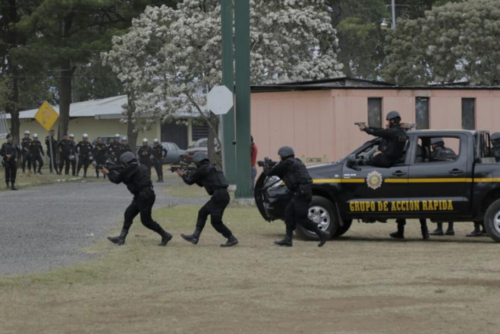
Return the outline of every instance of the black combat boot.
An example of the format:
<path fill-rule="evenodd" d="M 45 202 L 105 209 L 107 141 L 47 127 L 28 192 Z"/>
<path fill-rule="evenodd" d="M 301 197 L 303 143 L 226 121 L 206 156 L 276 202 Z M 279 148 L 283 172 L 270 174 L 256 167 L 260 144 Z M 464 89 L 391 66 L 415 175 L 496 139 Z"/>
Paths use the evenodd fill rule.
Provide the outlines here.
<path fill-rule="evenodd" d="M 292 239 L 293 235 L 293 231 L 289 232 L 290 231 L 287 231 L 284 239 L 277 241 L 273 242 L 277 245 L 281 246 L 292 247 L 293 245 Z"/>
<path fill-rule="evenodd" d="M 114 243 L 118 245 L 122 245 L 125 244 L 125 240 L 128 233 L 128 231 L 123 229 L 120 235 L 121 236 L 115 237 L 108 237 L 108 241 L 109 240 Z"/>
<path fill-rule="evenodd" d="M 327 231 L 322 231 L 318 226 L 315 231 L 319 238 L 320 242 L 318 245 L 318 247 L 322 247 L 328 240 L 330 237 L 329 233 L 325 232 Z"/>
<path fill-rule="evenodd" d="M 199 238 L 201 234 L 201 230 L 197 228 L 196 228 L 193 234 L 191 235 L 187 235 L 181 234 L 181 237 L 185 240 L 192 243 L 192 244 L 197 245 Z"/>
<path fill-rule="evenodd" d="M 404 239 L 405 224 L 400 222 L 398 222 L 397 225 L 397 232 L 391 233 L 390 236 L 391 237 L 395 239 Z"/>
<path fill-rule="evenodd" d="M 442 223 L 437 222 L 439 223 L 437 223 L 437 228 L 433 231 L 429 233 L 430 235 L 439 236 L 443 236 L 444 234 L 442 227 Z"/>
<path fill-rule="evenodd" d="M 470 233 L 465 236 L 470 237 L 478 237 L 483 236 L 483 232 L 481 230 L 481 223 L 474 222 L 474 230 Z"/>
<path fill-rule="evenodd" d="M 224 247 L 231 247 L 236 245 L 240 243 L 239 242 L 234 236 L 235 235 L 231 235 L 228 239 L 226 243 L 219 246 Z"/>
<path fill-rule="evenodd" d="M 421 229 L 422 239 L 424 240 L 428 240 L 429 238 L 429 233 L 427 224 L 425 220 L 424 220 L 420 222 L 421 224 Z"/>
<path fill-rule="evenodd" d="M 162 239 L 159 245 L 157 246 L 167 246 L 168 242 L 173 238 L 173 236 L 164 230 L 162 229 L 159 234 L 161 235 Z"/>
<path fill-rule="evenodd" d="M 448 226 L 448 228 L 445 234 L 448 236 L 453 236 L 455 235 L 454 226 L 454 225 L 451 221 Z"/>
<path fill-rule="evenodd" d="M 6 181 L 6 189 L 9 189 L 10 187 L 10 182 Z"/>
<path fill-rule="evenodd" d="M 11 190 L 18 190 L 16 187 L 14 182 L 12 182 L 11 186 Z"/>
<path fill-rule="evenodd" d="M 40 168 L 38 171 L 38 174 L 42 175 L 42 172 Z"/>

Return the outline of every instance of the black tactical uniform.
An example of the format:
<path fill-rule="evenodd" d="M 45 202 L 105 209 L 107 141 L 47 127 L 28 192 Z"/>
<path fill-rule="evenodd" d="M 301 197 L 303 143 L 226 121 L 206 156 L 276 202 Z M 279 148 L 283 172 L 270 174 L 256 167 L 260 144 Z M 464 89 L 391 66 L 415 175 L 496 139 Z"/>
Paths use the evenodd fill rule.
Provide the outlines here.
<path fill-rule="evenodd" d="M 57 163 L 58 141 L 52 136 L 50 136 L 50 142 L 49 140 L 49 136 L 46 136 L 45 141 L 46 149 L 49 160 L 50 173 L 51 173 L 55 170 L 56 173 L 60 173 L 58 170 Z M 53 157 L 51 154 L 52 151 Z"/>
<path fill-rule="evenodd" d="M 118 140 L 117 142 L 116 140 L 109 144 L 108 149 L 108 156 L 116 163 L 120 162 L 119 161 L 120 155 L 121 150 L 122 152 L 122 145 Z"/>
<path fill-rule="evenodd" d="M 125 153 L 128 152 L 132 152 L 132 151 L 129 144 L 125 144 L 121 143 L 121 148 L 119 153 L 119 157 L 120 156 Z"/>
<path fill-rule="evenodd" d="M 84 176 L 82 177 L 86 178 L 87 176 L 87 169 L 91 162 L 90 157 L 92 156 L 93 152 L 93 148 L 91 143 L 85 140 L 80 142 L 76 145 L 75 149 L 78 154 L 78 161 L 77 176 L 78 176 L 83 165 L 84 171 Z"/>
<path fill-rule="evenodd" d="M 105 143 L 96 143 L 94 149 L 94 156 L 96 164 L 96 177 L 99 178 L 99 172 L 102 167 L 105 163 L 107 158 L 108 148 Z"/>
<path fill-rule="evenodd" d="M 146 146 L 141 146 L 138 151 L 137 154 L 140 163 L 151 169 L 151 156 L 153 155 L 153 151 L 151 147 L 148 145 Z"/>
<path fill-rule="evenodd" d="M 21 150 L 20 150 L 19 146 L 12 142 L 7 142 L 1 145 L 0 154 L 3 158 L 3 160 L 5 171 L 5 179 L 7 188 L 11 187 L 12 190 L 18 190 L 15 186 L 18 164 L 17 166 L 17 162 L 21 154 Z M 11 138 L 8 134 L 7 139 Z M 9 157 L 6 156 L 9 155 Z"/>
<path fill-rule="evenodd" d="M 372 166 L 388 168 L 397 163 L 404 155 L 404 149 L 407 139 L 407 135 L 406 133 L 399 124 L 394 124 L 388 129 L 368 127 L 364 130 L 368 134 L 382 138 L 378 149 L 381 153 L 371 159 L 367 164 Z"/>
<path fill-rule="evenodd" d="M 59 142 L 59 143 L 57 147 L 60 155 L 60 162 L 59 169 L 62 174 L 63 168 L 65 165 L 65 175 L 68 175 L 69 173 L 71 163 L 70 159 L 70 155 L 74 155 L 74 146 L 73 142 L 68 139 L 64 139 Z"/>
<path fill-rule="evenodd" d="M 271 169 L 265 171 L 267 176 L 277 176 L 282 179 L 285 184 L 292 195 L 292 199 L 285 209 L 285 213 L 286 235 L 284 240 L 274 242 L 281 246 L 292 246 L 292 237 L 297 224 L 299 224 L 308 230 L 316 232 L 320 240 L 319 247 L 323 246 L 330 235 L 320 229 L 318 225 L 309 220 L 308 215 L 309 208 L 312 198 L 312 180 L 305 166 L 300 160 L 295 158 L 292 147 L 281 147 L 278 153 L 282 160 Z"/>
<path fill-rule="evenodd" d="M 28 171 L 31 170 L 31 160 L 29 148 L 30 144 L 32 141 L 32 139 L 28 137 L 27 139 L 26 137 L 21 140 L 22 156 L 22 172 L 25 173 L 25 169 L 27 164 L 28 166 Z"/>
<path fill-rule="evenodd" d="M 440 162 L 453 161 L 457 159 L 456 153 L 451 149 L 444 146 L 444 140 L 441 138 L 432 138 L 431 143 L 433 147 L 431 154 L 431 162 Z M 430 233 L 431 235 L 442 236 L 445 234 L 451 236 L 455 235 L 454 228 L 454 222 L 449 222 L 447 231 L 443 232 L 443 222 L 437 222 L 437 226 L 436 230 L 435 230 Z"/>
<path fill-rule="evenodd" d="M 211 215 L 211 223 L 214 229 L 228 239 L 226 244 L 221 244 L 221 247 L 231 247 L 239 243 L 230 230 L 223 222 L 222 218 L 225 210 L 230 201 L 230 196 L 228 190 L 228 183 L 222 171 L 219 171 L 215 165 L 211 164 L 206 155 L 206 154 L 199 152 L 193 156 L 193 162 L 197 164 L 197 169 L 190 175 L 185 174 L 182 178 L 185 183 L 189 185 L 196 184 L 201 187 L 204 187 L 208 194 L 211 195 L 211 199 L 199 210 L 195 232 L 191 235 L 180 234 L 184 239 L 196 245 L 205 226 L 208 216 Z"/>
<path fill-rule="evenodd" d="M 70 161 L 72 173 L 73 176 L 76 176 L 77 156 L 76 153 L 76 144 L 74 141 L 74 139 L 70 139 L 71 145 L 71 150 Z M 73 138 L 75 137 L 71 137 L 69 138 Z"/>
<path fill-rule="evenodd" d="M 32 162 L 33 170 L 34 173 L 37 173 L 37 162 L 38 164 L 38 173 L 42 175 L 41 168 L 42 168 L 44 163 L 42 157 L 44 154 L 42 143 L 35 137 L 31 143 L 30 144 L 29 149 Z"/>
<path fill-rule="evenodd" d="M 152 149 L 153 153 L 153 162 L 158 178 L 158 182 L 163 182 L 163 166 L 162 162 L 164 157 L 166 157 L 168 153 L 166 149 L 160 144 L 157 145 L 155 144 Z"/>
<path fill-rule="evenodd" d="M 148 168 L 137 163 L 134 156 L 131 152 L 121 156 L 120 160 L 127 165 L 121 170 L 111 170 L 108 176 L 110 181 L 116 184 L 123 183 L 127 186 L 128 190 L 133 194 L 133 201 L 126 210 L 124 224 L 120 237 L 109 237 L 108 239 L 114 243 L 121 245 L 125 243 L 125 239 L 127 235 L 135 217 L 140 214 L 141 221 L 145 227 L 161 235 L 162 240 L 159 246 L 166 246 L 168 242 L 172 239 L 172 235 L 163 230 L 161 226 L 152 219 L 152 208 L 155 202 L 156 197 L 150 177 L 150 172 Z"/>

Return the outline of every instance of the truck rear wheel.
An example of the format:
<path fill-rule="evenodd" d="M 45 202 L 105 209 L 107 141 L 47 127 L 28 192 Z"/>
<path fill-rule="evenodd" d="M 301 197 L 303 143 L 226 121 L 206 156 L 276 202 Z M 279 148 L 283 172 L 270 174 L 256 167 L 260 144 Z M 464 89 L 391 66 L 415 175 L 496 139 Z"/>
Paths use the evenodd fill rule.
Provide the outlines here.
<path fill-rule="evenodd" d="M 497 200 L 490 205 L 484 217 L 484 225 L 486 230 L 491 238 L 496 242 L 500 242 L 500 200 Z"/>
<path fill-rule="evenodd" d="M 313 196 L 308 215 L 310 220 L 315 223 L 318 224 L 323 231 L 327 231 L 330 235 L 335 236 L 340 227 L 338 217 L 334 209 L 334 204 L 329 200 L 323 197 L 317 196 Z M 298 224 L 295 233 L 301 238 L 305 240 L 319 240 L 315 232 L 306 229 Z"/>

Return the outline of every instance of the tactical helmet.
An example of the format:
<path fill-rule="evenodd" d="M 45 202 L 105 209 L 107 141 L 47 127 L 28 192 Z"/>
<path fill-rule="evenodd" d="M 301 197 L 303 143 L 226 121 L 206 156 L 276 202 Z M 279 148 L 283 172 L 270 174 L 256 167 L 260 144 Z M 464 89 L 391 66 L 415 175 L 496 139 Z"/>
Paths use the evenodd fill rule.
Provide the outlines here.
<path fill-rule="evenodd" d="M 401 119 L 401 116 L 399 112 L 397 111 L 392 111 L 387 114 L 386 119 L 387 121 L 398 118 Z"/>
<path fill-rule="evenodd" d="M 159 141 L 156 137 L 154 140 L 154 143 L 159 143 Z"/>
<path fill-rule="evenodd" d="M 33 136 L 34 138 L 38 138 L 38 134 L 36 132 Z"/>
<path fill-rule="evenodd" d="M 136 158 L 135 155 L 131 152 L 124 152 L 120 157 L 120 162 L 123 163 L 130 163 L 137 159 Z"/>
<path fill-rule="evenodd" d="M 120 139 L 123 141 L 127 141 L 128 140 L 126 136 L 124 136 Z"/>
<path fill-rule="evenodd" d="M 88 139 L 88 134 L 84 133 L 83 136 L 84 139 Z"/>
<path fill-rule="evenodd" d="M 493 133 L 490 137 L 491 141 L 495 141 L 500 139 L 500 132 L 497 132 Z"/>
<path fill-rule="evenodd" d="M 30 135 L 30 131 L 25 131 L 24 134 L 26 135 Z"/>
<path fill-rule="evenodd" d="M 192 160 L 195 164 L 198 164 L 205 160 L 208 160 L 208 157 L 206 153 L 202 152 L 198 152 L 194 154 Z"/>
<path fill-rule="evenodd" d="M 142 142 L 144 143 L 148 143 L 148 139 L 146 138 L 144 138 Z"/>
<path fill-rule="evenodd" d="M 119 140 L 120 136 L 119 134 L 115 134 L 115 138 L 118 138 Z"/>
<path fill-rule="evenodd" d="M 70 138 L 74 138 L 75 137 L 74 134 L 70 134 L 69 137 Z"/>
<path fill-rule="evenodd" d="M 434 137 L 436 138 L 431 138 L 431 145 L 437 145 L 439 144 L 444 145 L 444 139 L 439 137 Z"/>
<path fill-rule="evenodd" d="M 296 155 L 295 154 L 293 148 L 288 146 L 284 146 L 279 149 L 278 154 L 282 159 L 284 159 L 288 157 Z"/>

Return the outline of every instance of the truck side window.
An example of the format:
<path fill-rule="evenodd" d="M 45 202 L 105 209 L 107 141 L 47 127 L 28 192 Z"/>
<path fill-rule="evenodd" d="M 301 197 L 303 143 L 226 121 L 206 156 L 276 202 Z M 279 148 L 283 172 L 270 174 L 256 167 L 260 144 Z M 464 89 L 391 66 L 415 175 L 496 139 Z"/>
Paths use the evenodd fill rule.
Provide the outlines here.
<path fill-rule="evenodd" d="M 460 139 L 456 137 L 420 137 L 418 140 L 418 144 L 416 152 L 415 163 L 449 162 L 456 161 L 460 154 Z"/>

